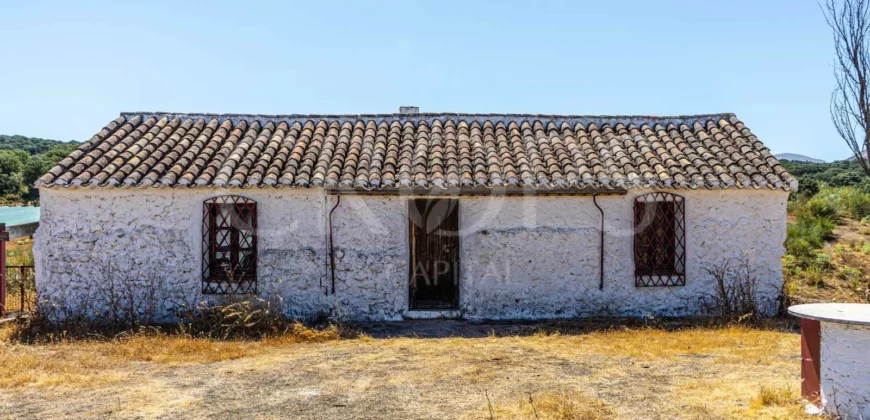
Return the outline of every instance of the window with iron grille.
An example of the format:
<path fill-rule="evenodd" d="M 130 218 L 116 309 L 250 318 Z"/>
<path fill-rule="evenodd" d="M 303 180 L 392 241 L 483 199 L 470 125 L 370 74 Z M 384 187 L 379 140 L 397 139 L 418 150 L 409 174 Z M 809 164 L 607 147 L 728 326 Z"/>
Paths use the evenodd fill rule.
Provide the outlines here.
<path fill-rule="evenodd" d="M 204 201 L 203 209 L 203 235 L 202 292 L 206 294 L 229 294 L 236 293 L 245 294 L 257 292 L 257 206 L 254 200 L 238 196 L 221 196 Z"/>
<path fill-rule="evenodd" d="M 655 192 L 642 195 L 636 198 L 634 204 L 634 258 L 636 287 L 658 286 L 685 286 L 685 214 L 683 197 L 665 192 Z"/>

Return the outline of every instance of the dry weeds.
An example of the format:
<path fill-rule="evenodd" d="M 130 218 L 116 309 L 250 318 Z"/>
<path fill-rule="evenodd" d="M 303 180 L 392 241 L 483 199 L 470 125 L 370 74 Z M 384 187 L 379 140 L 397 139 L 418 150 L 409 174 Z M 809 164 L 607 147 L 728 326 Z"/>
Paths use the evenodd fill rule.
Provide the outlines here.
<path fill-rule="evenodd" d="M 336 340 L 338 332 L 308 331 L 301 327 L 294 335 L 255 341 L 219 341 L 160 335 L 138 335 L 110 341 L 72 342 L 44 345 L 1 345 L 0 356 L 4 366 L 0 373 L 0 412 L 25 417 L 82 414 L 153 418 L 181 412 L 191 417 L 215 416 L 345 418 L 352 416 L 374 418 L 490 418 L 490 404 L 494 418 L 589 419 L 620 418 L 791 418 L 802 415 L 800 403 L 789 390 L 799 385 L 799 336 L 793 332 L 745 327 L 689 328 L 673 332 L 651 327 L 585 333 L 473 338 L 361 338 Z"/>
<path fill-rule="evenodd" d="M 530 393 L 517 395 L 513 401 L 508 401 L 494 405 L 488 403 L 477 412 L 470 414 L 469 418 L 525 419 L 578 420 L 604 420 L 613 418 L 613 411 L 609 406 L 600 400 L 588 396 L 575 390 L 560 389 L 541 392 L 534 395 Z"/>

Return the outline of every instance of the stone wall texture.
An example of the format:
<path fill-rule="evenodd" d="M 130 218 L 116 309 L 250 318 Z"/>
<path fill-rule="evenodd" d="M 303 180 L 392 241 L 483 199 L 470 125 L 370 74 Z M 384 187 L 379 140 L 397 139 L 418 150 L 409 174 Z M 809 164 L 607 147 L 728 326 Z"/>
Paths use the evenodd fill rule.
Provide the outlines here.
<path fill-rule="evenodd" d="M 117 306 L 128 312 L 152 311 L 157 319 L 169 319 L 177 309 L 205 300 L 230 299 L 225 297 L 201 296 L 202 228 L 202 201 L 218 195 L 238 194 L 258 201 L 259 230 L 258 295 L 278 305 L 289 316 L 299 318 L 329 317 L 354 321 L 404 319 L 408 310 L 408 196 L 343 195 L 332 220 L 335 249 L 335 294 L 331 293 L 332 279 L 328 262 L 327 215 L 339 198 L 320 189 L 76 189 L 42 188 L 42 222 L 36 234 L 35 250 L 39 295 L 61 313 L 87 306 Z M 600 215 L 589 196 L 460 196 L 460 312 L 468 319 L 529 319 L 598 316 L 678 316 L 702 314 L 699 299 L 714 292 L 714 281 L 704 268 L 731 258 L 750 257 L 759 281 L 759 297 L 772 308 L 782 282 L 780 259 L 784 251 L 787 193 L 779 190 L 673 190 L 686 199 L 686 286 L 635 288 L 632 253 L 632 205 L 634 197 L 647 191 L 631 191 L 625 196 L 599 196 L 597 200 L 605 215 L 604 289 L 599 291 L 599 237 Z"/>

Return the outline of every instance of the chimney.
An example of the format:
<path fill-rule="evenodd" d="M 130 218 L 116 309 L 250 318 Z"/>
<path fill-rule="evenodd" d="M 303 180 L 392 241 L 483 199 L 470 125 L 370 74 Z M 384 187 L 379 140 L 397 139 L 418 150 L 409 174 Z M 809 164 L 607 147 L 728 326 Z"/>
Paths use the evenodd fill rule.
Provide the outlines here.
<path fill-rule="evenodd" d="M 400 106 L 399 109 L 399 114 L 418 114 L 419 112 L 419 107 L 417 106 Z"/>

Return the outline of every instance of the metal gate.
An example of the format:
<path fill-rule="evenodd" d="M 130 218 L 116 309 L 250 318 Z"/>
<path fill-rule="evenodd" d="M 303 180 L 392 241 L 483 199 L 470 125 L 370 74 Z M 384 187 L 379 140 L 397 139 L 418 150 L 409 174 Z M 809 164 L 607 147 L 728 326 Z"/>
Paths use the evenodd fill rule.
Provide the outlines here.
<path fill-rule="evenodd" d="M 5 291 L 6 291 L 4 310 L 0 310 L 0 314 L 4 313 L 9 315 L 26 312 L 34 312 L 36 304 L 35 268 L 31 265 L 16 265 L 12 266 L 7 266 L 5 275 L 6 283 Z"/>

